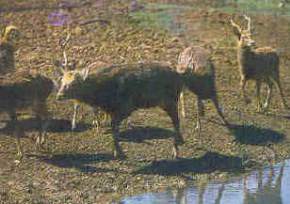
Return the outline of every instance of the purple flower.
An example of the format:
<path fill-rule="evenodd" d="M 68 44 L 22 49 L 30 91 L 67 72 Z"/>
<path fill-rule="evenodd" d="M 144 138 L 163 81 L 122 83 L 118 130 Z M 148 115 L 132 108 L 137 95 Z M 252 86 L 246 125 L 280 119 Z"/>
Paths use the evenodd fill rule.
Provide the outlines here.
<path fill-rule="evenodd" d="M 48 16 L 48 20 L 49 24 L 53 25 L 54 26 L 62 26 L 70 23 L 69 15 L 61 12 L 54 12 L 52 13 Z"/>

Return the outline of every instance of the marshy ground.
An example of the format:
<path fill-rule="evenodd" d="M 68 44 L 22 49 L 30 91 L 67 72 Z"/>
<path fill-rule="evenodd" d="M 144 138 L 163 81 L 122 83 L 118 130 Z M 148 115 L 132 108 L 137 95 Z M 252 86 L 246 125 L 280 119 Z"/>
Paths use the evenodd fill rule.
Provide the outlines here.
<path fill-rule="evenodd" d="M 96 129 L 91 125 L 94 117 L 89 107 L 83 106 L 78 119 L 78 128 L 75 132 L 70 132 L 70 120 L 73 108 L 71 102 L 56 102 L 53 94 L 50 98 L 49 107 L 52 117 L 48 131 L 48 150 L 41 152 L 35 151 L 33 137 L 37 132 L 36 122 L 31 115 L 23 114 L 21 122 L 26 135 L 22 140 L 25 156 L 20 166 L 14 163 L 16 148 L 9 119 L 0 131 L 0 203 L 106 203 L 117 202 L 120 197 L 148 191 L 158 191 L 170 187 L 183 187 L 192 182 L 199 183 L 207 182 L 211 178 L 222 179 L 230 175 L 241 173 L 249 169 L 287 158 L 290 154 L 290 112 L 281 108 L 279 95 L 275 92 L 268 113 L 256 113 L 253 83 L 248 84 L 247 93 L 251 96 L 252 102 L 246 106 L 243 102 L 239 86 L 239 75 L 236 58 L 236 39 L 229 24 L 230 17 L 238 20 L 241 13 L 246 12 L 251 16 L 254 30 L 253 37 L 259 46 L 271 46 L 277 49 L 281 58 L 281 79 L 287 102 L 290 104 L 290 35 L 290 19 L 287 13 L 287 7 L 282 10 L 273 7 L 277 4 L 251 6 L 235 4 L 214 5 L 209 1 L 182 1 L 182 3 L 156 1 L 146 4 L 135 10 L 128 11 L 129 2 L 101 1 L 70 1 L 72 9 L 60 9 L 58 1 L 15 0 L 8 3 L 0 1 L 0 15 L 1 25 L 13 24 L 20 28 L 23 35 L 17 46 L 16 60 L 17 68 L 36 70 L 48 76 L 53 77 L 53 59 L 62 59 L 62 52 L 58 45 L 59 39 L 65 36 L 66 25 L 62 25 L 63 22 L 69 23 L 72 34 L 72 39 L 69 45 L 69 58 L 79 62 L 79 67 L 84 67 L 99 60 L 104 62 L 116 64 L 140 61 L 166 61 L 176 65 L 178 53 L 187 45 L 200 45 L 211 46 L 216 67 L 217 86 L 219 97 L 225 116 L 232 125 L 228 127 L 222 126 L 212 104 L 206 102 L 206 115 L 202 121 L 202 132 L 200 136 L 194 133 L 195 111 L 194 107 L 195 99 L 193 94 L 186 92 L 186 118 L 181 120 L 182 130 L 185 141 L 180 150 L 181 160 L 171 160 L 171 154 L 173 127 L 169 117 L 161 110 L 157 108 L 136 111 L 130 118 L 130 126 L 122 124 L 121 145 L 127 157 L 125 160 L 113 160 L 111 148 L 112 138 L 109 123 L 103 122 L 100 134 L 96 134 Z M 63 21 L 57 17 L 59 13 L 66 16 Z M 97 18 L 103 20 L 92 23 L 88 22 Z M 1 118 L 6 121 L 6 116 L 2 113 Z"/>

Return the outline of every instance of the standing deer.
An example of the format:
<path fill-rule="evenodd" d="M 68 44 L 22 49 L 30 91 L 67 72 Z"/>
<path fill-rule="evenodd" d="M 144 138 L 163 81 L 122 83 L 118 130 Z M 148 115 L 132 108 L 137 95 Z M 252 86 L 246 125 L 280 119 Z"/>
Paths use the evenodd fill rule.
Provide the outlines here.
<path fill-rule="evenodd" d="M 2 75 L 11 72 L 15 71 L 15 67 L 14 52 L 15 50 L 14 43 L 19 37 L 20 33 L 17 27 L 13 26 L 7 26 L 4 30 L 2 37 L 1 35 L 0 44 L 0 74 Z"/>
<path fill-rule="evenodd" d="M 191 91 L 197 96 L 196 109 L 197 107 L 197 121 L 196 128 L 200 134 L 201 130 L 201 126 L 200 117 L 204 115 L 204 106 L 202 100 L 206 100 L 209 99 L 213 102 L 217 112 L 222 120 L 223 124 L 228 124 L 223 115 L 219 105 L 215 83 L 215 69 L 214 65 L 211 60 L 209 52 L 205 48 L 194 46 L 196 47 L 188 47 L 181 52 L 178 58 L 178 63 L 176 69 L 179 74 L 183 75 L 183 79 L 186 87 Z M 182 90 L 179 97 L 180 97 L 179 101 L 180 103 L 182 116 L 185 117 L 184 98 Z"/>
<path fill-rule="evenodd" d="M 272 93 L 273 84 L 278 88 L 282 102 L 282 107 L 287 108 L 280 82 L 279 73 L 279 57 L 276 51 L 270 47 L 266 47 L 256 48 L 255 42 L 251 37 L 251 19 L 247 16 L 243 16 L 247 21 L 247 29 L 242 29 L 238 24 L 231 20 L 231 24 L 234 29 L 234 34 L 238 37 L 237 56 L 238 63 L 241 77 L 240 84 L 242 92 L 243 97 L 246 103 L 250 101 L 246 96 L 245 91 L 245 87 L 248 80 L 254 80 L 256 83 L 257 111 L 258 109 L 259 113 L 262 109 L 266 110 L 269 105 Z M 268 87 L 267 96 L 263 108 L 260 97 L 260 89 L 262 83 L 266 83 Z"/>
<path fill-rule="evenodd" d="M 36 145 L 39 146 L 45 142 L 45 131 L 47 124 L 48 111 L 47 110 L 46 101 L 48 97 L 52 91 L 53 87 L 53 82 L 48 78 L 39 74 L 32 75 L 26 71 L 18 71 L 11 74 L 6 74 L 4 78 L 0 80 L 0 112 L 4 112 L 8 114 L 11 118 L 11 122 L 14 128 L 14 133 L 16 137 L 17 152 L 17 156 L 21 159 L 23 154 L 22 148 L 20 142 L 20 137 L 24 134 L 20 128 L 17 116 L 17 112 L 21 110 L 32 110 L 35 114 L 40 126 L 39 133 L 36 140 Z"/>
<path fill-rule="evenodd" d="M 173 123 L 176 132 L 173 143 L 173 157 L 178 157 L 178 145 L 183 144 L 183 139 L 180 133 L 180 129 L 178 113 L 178 97 L 182 87 L 182 81 L 179 74 L 166 66 L 155 63 L 149 64 L 139 64 L 113 66 L 100 69 L 94 74 L 88 74 L 89 70 L 86 68 L 81 70 L 67 71 L 63 71 L 60 87 L 57 94 L 57 99 L 61 100 L 66 99 L 73 99 L 89 105 L 95 108 L 100 108 L 110 115 L 111 119 L 111 126 L 113 133 L 113 148 L 115 157 L 122 157 L 124 155 L 118 142 L 119 128 L 120 123 L 125 119 L 129 117 L 132 112 L 141 108 L 148 108 L 158 106 L 168 113 Z"/>
<path fill-rule="evenodd" d="M 58 75 L 56 82 L 57 86 L 59 85 L 60 81 L 60 75 L 69 75 L 70 71 L 70 70 L 74 70 L 76 66 L 76 63 L 70 63 L 68 62 L 68 58 L 65 50 L 71 38 L 71 34 L 72 33 L 68 32 L 66 38 L 60 41 L 59 43 L 63 53 L 64 62 L 63 63 L 57 60 L 54 63 L 55 67 L 58 68 L 57 71 L 59 73 L 55 73 Z M 76 126 L 76 121 L 79 110 L 81 103 L 80 101 L 76 100 L 72 100 L 73 102 L 73 115 L 71 121 L 71 131 L 75 130 Z M 94 109 L 94 116 L 98 118 L 92 122 L 95 126 L 96 124 L 97 132 L 99 132 L 100 122 L 100 117 L 101 113 L 99 109 L 95 108 Z M 88 68 L 92 68 L 96 66 L 99 67 L 106 67 L 109 65 L 108 64 L 98 61 L 94 63 L 93 63 L 88 66 Z M 107 115 L 105 115 L 104 120 L 107 120 Z"/>

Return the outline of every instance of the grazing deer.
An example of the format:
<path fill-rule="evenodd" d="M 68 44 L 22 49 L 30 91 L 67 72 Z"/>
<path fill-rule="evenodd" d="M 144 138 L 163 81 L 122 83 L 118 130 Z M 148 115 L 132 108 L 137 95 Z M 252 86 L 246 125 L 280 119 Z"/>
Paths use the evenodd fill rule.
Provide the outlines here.
<path fill-rule="evenodd" d="M 6 74 L 0 81 L 0 112 L 5 112 L 10 116 L 12 124 L 14 128 L 14 133 L 16 137 L 17 151 L 17 155 L 21 160 L 23 153 L 20 142 L 20 138 L 23 133 L 20 129 L 19 124 L 17 117 L 17 113 L 18 111 L 30 109 L 34 112 L 38 120 L 40 125 L 39 134 L 37 137 L 36 144 L 37 146 L 43 144 L 45 141 L 45 129 L 47 125 L 46 120 L 48 116 L 46 101 L 53 88 L 53 82 L 46 77 L 39 74 L 32 74 L 25 71 L 18 71 L 11 74 Z"/>
<path fill-rule="evenodd" d="M 179 74 L 183 75 L 183 79 L 186 87 L 191 91 L 197 96 L 197 100 L 196 104 L 197 110 L 197 123 L 196 127 L 200 135 L 201 130 L 201 126 L 200 117 L 204 115 L 204 106 L 202 100 L 210 99 L 214 104 L 216 109 L 224 124 L 228 124 L 224 117 L 220 108 L 219 105 L 215 83 L 215 68 L 210 57 L 209 52 L 205 49 L 201 47 L 195 47 L 188 47 L 181 52 L 178 59 L 178 63 L 176 69 Z M 183 90 L 180 94 L 179 103 L 181 107 L 181 112 L 183 117 L 185 117 L 184 101 Z"/>
<path fill-rule="evenodd" d="M 120 157 L 124 156 L 118 142 L 119 128 L 120 123 L 125 119 L 129 117 L 132 112 L 141 108 L 148 108 L 158 106 L 168 113 L 173 123 L 176 133 L 174 137 L 173 153 L 173 157 L 178 157 L 178 145 L 184 142 L 180 133 L 180 129 L 178 113 L 178 97 L 182 87 L 182 81 L 179 74 L 166 66 L 155 63 L 149 64 L 140 64 L 122 65 L 114 66 L 98 69 L 96 73 L 88 75 L 89 71 L 87 68 L 81 70 L 67 71 L 63 70 L 62 73 L 61 85 L 57 94 L 57 99 L 73 99 L 89 105 L 95 108 L 100 108 L 110 115 L 111 119 L 111 126 L 113 133 L 113 138 L 114 144 L 113 148 L 115 157 Z"/>
<path fill-rule="evenodd" d="M 14 50 L 15 50 L 14 43 L 19 37 L 20 33 L 17 27 L 13 26 L 7 26 L 4 30 L 2 37 L 1 35 L 0 44 L 0 74 L 2 75 L 11 72 L 13 72 L 15 69 Z"/>
<path fill-rule="evenodd" d="M 257 111 L 258 109 L 259 113 L 262 109 L 267 109 L 269 105 L 272 93 L 273 84 L 278 88 L 282 102 L 282 107 L 287 108 L 280 82 L 279 73 L 279 57 L 276 51 L 270 47 L 266 47 L 256 48 L 255 42 L 251 37 L 251 19 L 247 16 L 243 17 L 247 20 L 247 29 L 242 29 L 238 24 L 231 20 L 231 24 L 234 29 L 234 34 L 238 37 L 237 56 L 240 72 L 241 79 L 240 84 L 242 92 L 243 97 L 246 103 L 250 102 L 246 96 L 245 91 L 245 87 L 248 80 L 254 80 L 256 83 Z M 262 108 L 260 96 L 260 89 L 262 83 L 266 83 L 268 87 L 267 97 Z"/>

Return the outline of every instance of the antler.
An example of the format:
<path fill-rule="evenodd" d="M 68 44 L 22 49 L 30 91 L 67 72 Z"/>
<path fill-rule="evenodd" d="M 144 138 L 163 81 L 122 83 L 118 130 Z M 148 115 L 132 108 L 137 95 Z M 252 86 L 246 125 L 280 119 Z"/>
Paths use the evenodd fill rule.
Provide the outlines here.
<path fill-rule="evenodd" d="M 69 31 L 66 38 L 64 41 L 60 41 L 59 43 L 61 47 L 63 50 L 64 63 L 63 67 L 64 66 L 65 69 L 68 63 L 68 60 L 67 55 L 65 49 L 70 39 L 71 35 L 71 34 Z"/>
<path fill-rule="evenodd" d="M 236 23 L 233 21 L 233 19 L 230 20 L 232 26 L 238 30 L 238 32 L 242 33 L 240 32 L 242 32 L 242 28 Z"/>
<path fill-rule="evenodd" d="M 245 19 L 246 19 L 248 23 L 247 24 L 247 30 L 250 34 L 251 32 L 251 18 L 246 15 L 243 15 Z"/>

